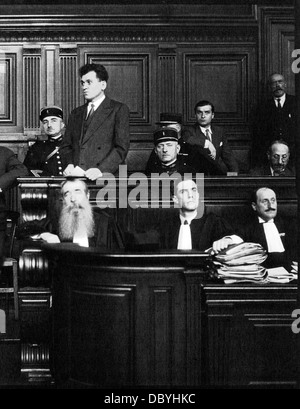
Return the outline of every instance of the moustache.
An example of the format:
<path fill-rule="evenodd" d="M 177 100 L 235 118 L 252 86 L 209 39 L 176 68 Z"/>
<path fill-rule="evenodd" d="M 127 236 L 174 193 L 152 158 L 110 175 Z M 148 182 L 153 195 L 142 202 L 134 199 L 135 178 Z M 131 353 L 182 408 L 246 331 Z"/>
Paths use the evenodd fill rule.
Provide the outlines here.
<path fill-rule="evenodd" d="M 82 205 L 78 204 L 73 204 L 71 205 L 70 205 L 66 208 L 69 213 L 73 211 L 77 211 L 81 209 L 85 209 L 84 208 Z"/>
<path fill-rule="evenodd" d="M 269 208 L 271 209 L 266 210 L 266 212 L 276 211 L 277 210 L 273 208 Z"/>

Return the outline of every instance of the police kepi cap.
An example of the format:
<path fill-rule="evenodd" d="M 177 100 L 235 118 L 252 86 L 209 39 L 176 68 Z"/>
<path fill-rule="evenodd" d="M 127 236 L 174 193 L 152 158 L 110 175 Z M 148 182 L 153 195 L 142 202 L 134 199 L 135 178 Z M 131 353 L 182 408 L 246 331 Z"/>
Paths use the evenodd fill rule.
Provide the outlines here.
<path fill-rule="evenodd" d="M 182 115 L 178 113 L 161 113 L 160 116 L 160 120 L 157 124 L 162 126 L 166 126 L 179 123 L 180 124 L 182 124 Z"/>
<path fill-rule="evenodd" d="M 162 142 L 170 141 L 174 141 L 178 142 L 178 132 L 172 129 L 162 128 L 164 129 L 160 129 L 154 132 L 154 144 L 156 145 Z"/>
<path fill-rule="evenodd" d="M 46 106 L 48 107 L 43 107 L 40 112 L 40 121 L 43 121 L 43 119 L 49 116 L 54 116 L 63 119 L 63 112 L 61 108 L 57 106 Z"/>

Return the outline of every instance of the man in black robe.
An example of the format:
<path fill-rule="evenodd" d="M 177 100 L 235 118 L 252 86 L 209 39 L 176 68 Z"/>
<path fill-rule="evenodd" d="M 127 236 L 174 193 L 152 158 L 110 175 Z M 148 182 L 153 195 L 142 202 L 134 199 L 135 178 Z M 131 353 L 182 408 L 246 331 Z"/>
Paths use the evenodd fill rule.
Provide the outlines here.
<path fill-rule="evenodd" d="M 175 203 L 179 208 L 179 213 L 171 216 L 164 221 L 160 228 L 160 245 L 161 249 L 196 250 L 204 251 L 209 249 L 215 241 L 226 235 L 232 234 L 232 228 L 224 219 L 212 213 L 202 215 L 199 206 L 200 197 L 197 185 L 192 179 L 187 179 L 175 184 L 174 195 L 173 199 Z"/>
<path fill-rule="evenodd" d="M 95 247 L 110 250 L 116 250 L 124 248 L 122 234 L 114 219 L 104 211 L 97 212 L 93 210 L 89 201 L 89 194 L 87 185 L 83 180 L 77 179 L 69 179 L 62 184 L 61 191 L 63 201 L 59 219 L 58 232 L 55 234 L 48 232 L 42 233 L 37 237 L 49 243 L 72 242 L 84 247 Z"/>

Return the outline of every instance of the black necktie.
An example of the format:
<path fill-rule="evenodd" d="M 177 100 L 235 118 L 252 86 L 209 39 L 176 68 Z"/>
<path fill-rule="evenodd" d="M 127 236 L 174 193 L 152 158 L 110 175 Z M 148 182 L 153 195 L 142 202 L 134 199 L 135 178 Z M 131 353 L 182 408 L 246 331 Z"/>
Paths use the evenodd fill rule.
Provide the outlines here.
<path fill-rule="evenodd" d="M 206 131 L 206 139 L 210 141 L 211 141 L 210 134 L 210 132 L 208 128 Z"/>
<path fill-rule="evenodd" d="M 281 100 L 279 99 L 277 99 L 277 106 L 278 110 L 281 110 L 282 108 L 281 104 Z"/>
<path fill-rule="evenodd" d="M 86 119 L 86 122 L 89 124 L 92 118 L 94 111 L 94 104 L 91 104 L 91 106 L 90 110 Z"/>
<path fill-rule="evenodd" d="M 83 139 L 91 122 L 94 112 L 94 104 L 91 104 L 91 106 L 90 110 L 85 119 L 83 123 L 83 126 L 81 139 Z"/>

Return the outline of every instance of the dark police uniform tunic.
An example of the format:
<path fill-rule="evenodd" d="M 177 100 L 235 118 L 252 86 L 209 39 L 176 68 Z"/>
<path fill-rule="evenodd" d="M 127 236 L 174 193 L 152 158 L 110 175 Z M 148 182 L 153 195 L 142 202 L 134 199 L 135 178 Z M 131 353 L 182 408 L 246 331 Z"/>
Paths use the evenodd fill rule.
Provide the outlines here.
<path fill-rule="evenodd" d="M 149 161 L 147 165 L 146 174 L 157 173 L 159 174 L 166 173 L 170 176 L 176 172 L 182 175 L 188 173 L 196 173 L 196 170 L 191 165 L 187 163 L 187 157 L 185 156 L 178 156 L 176 161 L 170 165 L 165 165 L 161 162 L 159 160 L 156 155 L 152 157 L 151 162 Z"/>
<path fill-rule="evenodd" d="M 43 170 L 41 176 L 63 176 L 63 170 L 65 169 L 66 165 L 62 159 L 59 149 L 61 145 L 62 138 L 56 139 L 49 139 L 45 141 L 37 141 L 29 150 L 24 161 L 24 165 L 30 170 Z"/>

